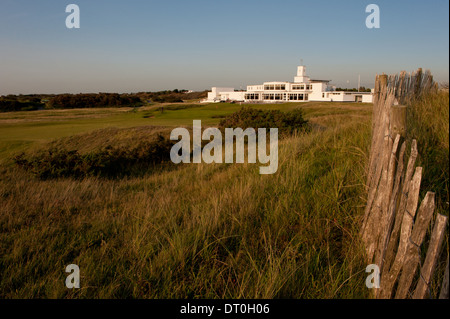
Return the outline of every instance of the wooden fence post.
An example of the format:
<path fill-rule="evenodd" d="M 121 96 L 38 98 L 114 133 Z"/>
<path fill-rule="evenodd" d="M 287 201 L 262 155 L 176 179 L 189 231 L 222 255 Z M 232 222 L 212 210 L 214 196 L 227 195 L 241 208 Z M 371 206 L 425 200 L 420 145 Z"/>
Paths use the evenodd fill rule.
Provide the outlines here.
<path fill-rule="evenodd" d="M 391 136 L 394 136 L 393 137 L 397 134 L 404 138 L 406 137 L 406 133 L 407 113 L 407 107 L 403 105 L 394 105 L 391 107 L 390 122 L 390 126 Z"/>
<path fill-rule="evenodd" d="M 408 162 L 406 171 L 403 182 L 403 186 L 400 190 L 400 199 L 395 218 L 395 222 L 391 234 L 386 252 L 385 260 L 383 268 L 390 269 L 390 268 L 395 257 L 395 251 L 397 247 L 398 243 L 398 239 L 403 218 L 406 208 L 406 204 L 408 199 L 408 195 L 410 190 L 410 181 L 411 181 L 417 156 L 418 156 L 417 143 L 414 139 L 411 146 L 411 153 Z"/>
<path fill-rule="evenodd" d="M 438 214 L 431 238 L 426 233 L 434 212 L 434 193 L 428 192 L 418 209 L 420 187 L 423 168 L 414 166 L 418 153 L 416 140 L 412 140 L 410 156 L 406 167 L 404 161 L 407 127 L 407 109 L 413 106 L 412 102 L 435 86 L 430 71 L 424 72 L 420 69 L 412 75 L 402 71 L 399 75 L 376 75 L 373 113 L 371 149 L 369 157 L 367 184 L 368 190 L 367 201 L 360 231 L 361 238 L 365 246 L 367 262 L 378 264 L 381 271 L 380 289 L 376 293 L 376 298 L 407 298 L 410 292 L 412 283 L 419 267 L 420 279 L 415 290 L 413 298 L 424 298 L 434 271 L 443 239 L 447 217 Z M 448 298 L 448 260 L 447 268 L 440 295 Z M 420 249 L 426 237 L 428 245 L 428 250 L 425 261 L 422 267 Z"/>
<path fill-rule="evenodd" d="M 445 230 L 448 218 L 444 215 L 438 214 L 436 220 L 431 237 L 430 242 L 425 260 L 420 274 L 420 278 L 413 296 L 413 299 L 424 299 L 430 283 L 432 274 L 433 274 L 439 254 L 440 250 L 445 234 Z"/>
<path fill-rule="evenodd" d="M 394 285 L 403 266 L 405 260 L 410 237 L 418 203 L 418 200 L 422 175 L 422 167 L 417 167 L 414 175 L 410 183 L 410 187 L 405 212 L 403 215 L 400 232 L 400 236 L 397 253 L 390 269 L 384 269 L 381 275 L 381 288 L 378 295 L 378 298 L 383 299 L 390 299 L 392 295 Z"/>
<path fill-rule="evenodd" d="M 406 259 L 403 266 L 395 297 L 397 299 L 405 299 L 408 295 L 409 290 L 418 266 L 420 262 L 420 247 L 425 237 L 428 226 L 433 214 L 435 206 L 435 194 L 432 192 L 428 192 L 425 197 L 420 206 L 412 233 L 409 239 L 409 244 L 407 250 Z"/>

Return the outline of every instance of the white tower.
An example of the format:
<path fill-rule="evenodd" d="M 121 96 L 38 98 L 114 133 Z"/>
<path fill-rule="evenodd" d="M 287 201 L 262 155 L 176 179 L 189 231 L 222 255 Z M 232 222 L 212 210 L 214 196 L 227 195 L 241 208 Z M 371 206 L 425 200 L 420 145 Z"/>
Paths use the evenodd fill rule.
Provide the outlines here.
<path fill-rule="evenodd" d="M 296 83 L 309 83 L 310 79 L 307 75 L 306 77 L 306 67 L 305 67 L 302 62 L 300 66 L 298 66 L 297 72 L 297 76 L 295 76 L 294 81 Z"/>

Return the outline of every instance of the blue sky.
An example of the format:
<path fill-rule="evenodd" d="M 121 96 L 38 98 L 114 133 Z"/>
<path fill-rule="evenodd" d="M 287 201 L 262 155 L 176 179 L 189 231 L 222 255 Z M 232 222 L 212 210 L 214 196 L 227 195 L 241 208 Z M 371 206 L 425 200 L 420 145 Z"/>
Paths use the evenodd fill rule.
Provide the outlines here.
<path fill-rule="evenodd" d="M 141 1 L 137 0 L 120 1 L 106 0 L 43 0 L 39 1 L 11 0 L 0 0 L 0 94 L 107 92 L 128 92 L 153 91 L 178 88 L 198 90 L 208 89 L 212 86 L 229 86 L 238 88 L 267 81 L 292 81 L 301 58 L 307 68 L 307 74 L 314 79 L 329 79 L 335 86 L 356 87 L 359 73 L 361 77 L 361 85 L 372 87 L 377 73 L 393 74 L 402 70 L 413 71 L 419 67 L 430 69 L 438 82 L 449 82 L 449 0 L 390 0 L 347 0 L 343 1 L 329 0 L 242 0 L 238 1 L 196 0 Z M 81 8 L 81 29 L 66 29 L 66 5 L 74 2 Z M 373 2 L 380 7 L 381 29 L 368 29 L 365 25 L 366 16 L 365 7 Z"/>

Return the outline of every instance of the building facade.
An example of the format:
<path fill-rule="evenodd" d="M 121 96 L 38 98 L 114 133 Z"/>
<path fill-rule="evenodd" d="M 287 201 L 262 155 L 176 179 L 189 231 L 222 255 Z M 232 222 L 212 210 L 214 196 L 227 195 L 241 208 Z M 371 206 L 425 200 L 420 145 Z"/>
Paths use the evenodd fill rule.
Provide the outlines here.
<path fill-rule="evenodd" d="M 306 75 L 306 67 L 302 65 L 297 67 L 297 74 L 294 78 L 294 82 L 265 82 L 260 85 L 248 85 L 246 91 L 237 91 L 233 88 L 219 87 L 213 87 L 207 98 L 201 102 L 208 102 L 206 103 L 217 102 L 231 101 L 242 102 L 269 103 L 319 101 L 342 102 L 355 102 L 372 103 L 373 97 L 373 92 L 359 92 L 337 91 L 335 86 L 330 85 L 331 80 L 314 80 Z"/>

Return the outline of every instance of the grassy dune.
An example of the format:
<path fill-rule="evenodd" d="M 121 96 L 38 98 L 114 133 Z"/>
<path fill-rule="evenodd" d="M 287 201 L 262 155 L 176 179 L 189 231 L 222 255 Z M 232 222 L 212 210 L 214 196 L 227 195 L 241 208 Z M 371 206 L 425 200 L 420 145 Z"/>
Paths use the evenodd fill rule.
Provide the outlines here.
<path fill-rule="evenodd" d="M 371 109 L 370 105 L 352 104 L 309 103 L 301 105 L 313 128 L 312 132 L 280 140 L 278 173 L 266 176 L 259 174 L 259 164 L 186 164 L 169 171 L 119 179 L 86 178 L 80 181 L 68 178 L 41 181 L 14 167 L 7 159 L 1 167 L 0 196 L 2 211 L 0 215 L 0 270 L 0 296 L 8 298 L 126 298 L 363 298 L 369 295 L 364 283 L 366 275 L 357 234 L 357 221 L 365 204 L 364 173 L 369 147 Z M 79 128 L 78 123 L 86 123 L 86 133 L 67 138 L 64 124 L 52 126 L 46 118 L 41 126 L 32 124 L 34 134 L 19 137 L 25 144 L 17 146 L 13 151 L 2 153 L 5 159 L 20 150 L 47 147 L 48 143 L 75 147 L 86 150 L 114 141 L 125 144 L 144 137 L 151 127 L 92 130 L 115 119 L 122 119 L 120 127 L 167 124 L 192 125 L 192 119 L 202 119 L 202 123 L 216 123 L 220 120 L 214 115 L 231 113 L 238 109 L 239 105 L 217 104 L 188 109 L 159 111 L 146 108 L 137 112 L 119 111 L 100 119 L 68 119 L 65 125 Z M 70 290 L 65 287 L 65 266 L 73 263 L 80 266 L 82 289 Z M 9 131 L 11 140 L 19 136 L 23 124 L 2 126 L 0 130 Z M 51 141 L 49 132 L 54 126 L 60 139 Z M 22 119 L 32 121 L 33 112 Z M 283 105 L 263 106 L 282 109 Z M 289 104 L 289 109 L 300 105 Z M 67 116 L 76 116 L 68 110 Z M 3 135 L 4 142 L 11 142 Z M 154 118 L 147 117 L 153 111 Z"/>
<path fill-rule="evenodd" d="M 96 109 L 2 113 L 0 119 L 0 298 L 355 298 L 371 297 L 364 281 L 366 276 L 362 247 L 358 239 L 359 223 L 366 201 L 365 180 L 371 132 L 371 104 L 319 103 L 258 105 L 257 108 L 288 110 L 301 107 L 312 131 L 280 140 L 278 172 L 273 175 L 259 175 L 259 164 L 187 164 L 120 178 L 89 177 L 82 179 L 64 178 L 40 180 L 14 165 L 12 158 L 20 152 L 32 153 L 52 147 L 74 149 L 84 154 L 111 144 L 121 147 L 131 147 L 157 133 L 167 134 L 176 126 L 192 127 L 192 119 L 201 119 L 204 126 L 215 125 L 226 115 L 238 110 L 241 105 L 221 103 L 201 105 L 168 104 L 134 109 Z M 449 104 L 448 93 L 438 92 L 415 102 L 408 115 L 408 140 L 418 139 L 419 163 L 424 168 L 422 192 L 435 191 L 437 196 L 437 212 L 448 215 L 449 154 L 448 133 Z M 70 290 L 65 287 L 65 267 L 70 264 L 80 265 L 82 289 Z M 448 235 L 431 290 L 436 295 L 442 277 L 448 250 Z"/>

